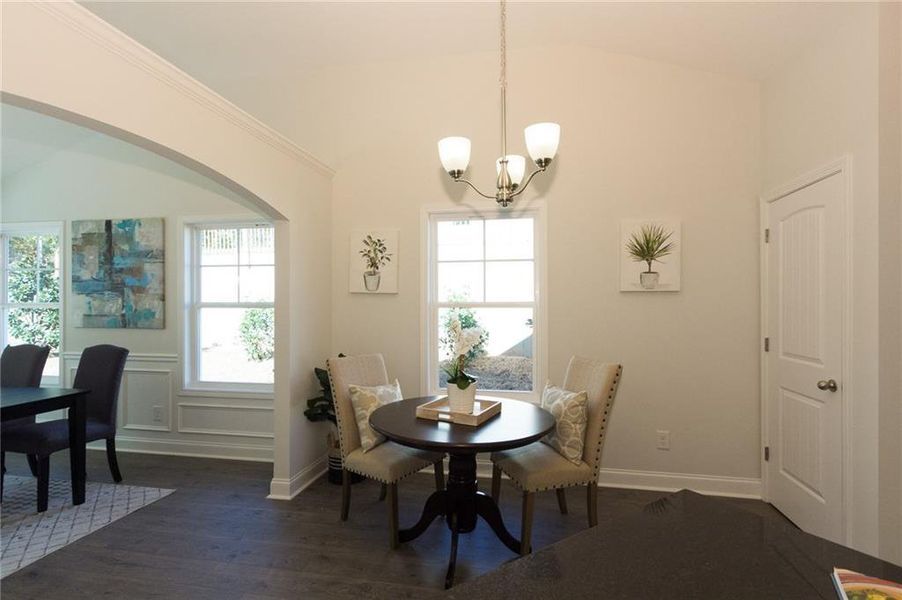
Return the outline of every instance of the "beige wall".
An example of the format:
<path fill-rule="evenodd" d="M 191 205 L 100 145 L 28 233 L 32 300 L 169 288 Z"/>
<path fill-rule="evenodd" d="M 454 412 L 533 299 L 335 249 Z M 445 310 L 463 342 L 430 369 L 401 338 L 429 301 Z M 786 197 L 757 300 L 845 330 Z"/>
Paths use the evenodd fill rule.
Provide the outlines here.
<path fill-rule="evenodd" d="M 880 214 L 880 492 L 879 516 L 881 533 L 880 554 L 902 564 L 902 434 L 902 383 L 899 366 L 902 362 L 902 258 L 902 242 L 898 225 L 902 222 L 902 139 L 899 134 L 902 130 L 902 6 L 898 3 L 885 3 L 880 6 L 879 43 L 879 92 Z"/>
<path fill-rule="evenodd" d="M 763 84 L 763 182 L 766 190 L 848 153 L 852 160 L 852 341 L 851 381 L 844 382 L 851 413 L 853 479 L 851 483 L 849 541 L 854 547 L 898 561 L 898 480 L 899 384 L 899 271 L 899 146 L 898 33 L 886 26 L 886 17 L 899 6 L 861 5 L 843 22 L 842 26 Z M 891 23 L 897 28 L 895 12 Z"/>
<path fill-rule="evenodd" d="M 759 180 L 759 97 L 757 84 L 645 60 L 578 48 L 551 48 L 509 55 L 509 139 L 513 151 L 526 154 L 521 128 L 538 120 L 559 120 L 563 131 L 559 160 L 517 204 L 524 207 L 540 196 L 547 204 L 549 376 L 559 383 L 570 355 L 579 354 L 624 362 L 625 373 L 604 458 L 604 467 L 632 471 L 700 474 L 743 479 L 732 491 L 756 492 L 759 472 L 757 192 Z M 423 364 L 420 344 L 421 270 L 421 207 L 473 203 L 474 195 L 449 182 L 437 159 L 436 140 L 451 133 L 469 136 L 473 142 L 472 178 L 483 186 L 493 184 L 498 141 L 497 54 L 492 53 L 332 70 L 305 82 L 309 103 L 299 107 L 299 127 L 342 150 L 333 188 L 332 352 L 382 352 L 408 395 L 418 392 Z M 682 292 L 674 294 L 624 294 L 619 292 L 619 223 L 621 218 L 677 218 L 683 221 Z M 348 231 L 368 227 L 400 228 L 400 294 L 371 296 L 348 294 Z M 671 430 L 672 450 L 655 450 L 655 429 Z"/>

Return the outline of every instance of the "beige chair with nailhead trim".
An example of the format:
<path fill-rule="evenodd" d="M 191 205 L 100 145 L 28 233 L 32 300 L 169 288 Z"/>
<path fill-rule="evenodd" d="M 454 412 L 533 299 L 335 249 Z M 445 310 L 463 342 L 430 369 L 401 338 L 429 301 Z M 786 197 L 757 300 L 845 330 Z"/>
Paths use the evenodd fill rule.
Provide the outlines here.
<path fill-rule="evenodd" d="M 586 390 L 588 398 L 588 417 L 582 461 L 579 465 L 574 464 L 545 443 L 537 442 L 522 448 L 492 453 L 493 471 L 492 494 L 497 502 L 500 495 L 501 473 L 506 474 L 523 493 L 523 504 L 521 538 L 522 554 L 530 552 L 531 530 L 533 517 L 534 497 L 535 492 L 555 489 L 562 514 L 567 514 L 565 488 L 585 485 L 587 489 L 588 521 L 590 527 L 597 525 L 597 484 L 601 462 L 601 453 L 611 410 L 621 376 L 622 366 L 615 363 L 609 363 L 573 356 L 568 366 L 563 386 L 567 390 L 577 392 Z"/>
<path fill-rule="evenodd" d="M 390 384 L 382 355 L 374 354 L 351 357 L 337 357 L 326 360 L 334 402 L 343 466 L 343 483 L 341 513 L 341 520 L 346 521 L 349 513 L 351 472 L 382 482 L 381 501 L 388 495 L 388 503 L 391 547 L 396 548 L 398 544 L 398 510 L 397 487 L 400 480 L 430 465 L 434 465 L 436 489 L 444 489 L 443 454 L 412 449 L 389 441 L 384 442 L 364 453 L 361 447 L 359 432 L 349 390 L 350 385 L 373 386 Z"/>

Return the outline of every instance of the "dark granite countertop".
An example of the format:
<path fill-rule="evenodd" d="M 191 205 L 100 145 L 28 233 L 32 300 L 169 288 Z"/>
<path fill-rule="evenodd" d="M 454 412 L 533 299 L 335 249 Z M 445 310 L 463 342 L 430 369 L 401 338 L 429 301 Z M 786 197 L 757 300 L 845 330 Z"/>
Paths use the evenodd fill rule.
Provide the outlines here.
<path fill-rule="evenodd" d="M 608 527 L 594 527 L 521 559 L 512 561 L 493 572 L 449 590 L 446 597 L 460 600 L 541 598 L 545 600 L 595 598 L 829 599 L 837 598 L 830 576 L 835 566 L 902 583 L 902 568 L 803 532 L 778 517 L 757 515 L 719 500 L 684 490 L 648 505 L 639 513 L 616 521 Z"/>

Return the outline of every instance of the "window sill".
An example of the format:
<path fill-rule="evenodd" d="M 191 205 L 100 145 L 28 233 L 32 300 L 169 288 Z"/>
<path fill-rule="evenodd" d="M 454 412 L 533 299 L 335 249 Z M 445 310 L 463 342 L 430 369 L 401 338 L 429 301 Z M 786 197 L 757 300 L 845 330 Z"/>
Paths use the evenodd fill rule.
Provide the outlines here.
<path fill-rule="evenodd" d="M 181 389 L 179 395 L 187 397 L 210 398 L 246 399 L 269 400 L 274 400 L 274 392 L 271 390 L 267 391 L 261 390 L 260 391 L 222 387 L 199 388 L 195 387 Z"/>

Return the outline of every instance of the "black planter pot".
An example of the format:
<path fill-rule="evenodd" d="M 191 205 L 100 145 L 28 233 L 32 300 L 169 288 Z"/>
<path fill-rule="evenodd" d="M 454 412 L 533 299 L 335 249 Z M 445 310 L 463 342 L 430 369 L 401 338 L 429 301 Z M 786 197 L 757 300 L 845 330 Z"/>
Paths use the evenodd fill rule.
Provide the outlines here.
<path fill-rule="evenodd" d="M 328 458 L 328 472 L 327 477 L 329 482 L 336 485 L 342 485 L 342 479 L 343 463 L 340 455 L 334 456 L 330 455 Z M 351 483 L 354 484 L 362 481 L 366 478 L 356 473 L 351 473 Z"/>

